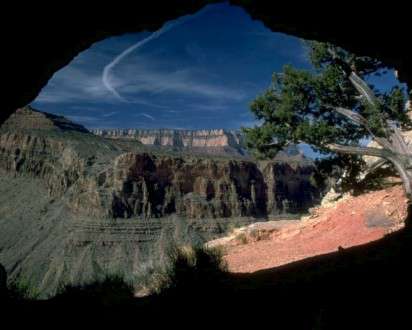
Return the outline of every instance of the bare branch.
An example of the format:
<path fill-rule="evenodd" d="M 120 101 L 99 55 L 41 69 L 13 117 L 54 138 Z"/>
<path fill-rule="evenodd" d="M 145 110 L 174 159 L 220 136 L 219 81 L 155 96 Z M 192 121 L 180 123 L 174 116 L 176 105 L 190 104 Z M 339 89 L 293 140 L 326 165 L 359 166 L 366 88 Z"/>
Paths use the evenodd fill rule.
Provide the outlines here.
<path fill-rule="evenodd" d="M 331 143 L 332 144 L 327 144 L 326 146 L 329 150 L 340 153 L 349 154 L 360 155 L 364 155 L 382 158 L 389 160 L 393 153 L 389 151 L 389 150 L 371 147 L 350 146 Z"/>
<path fill-rule="evenodd" d="M 387 139 L 379 137 L 378 137 L 373 133 L 369 127 L 367 120 L 361 115 L 351 110 L 340 107 L 332 107 L 335 111 L 342 115 L 346 117 L 358 125 L 365 127 L 369 133 L 374 139 L 377 143 L 381 145 L 382 147 L 390 149 L 392 148 L 390 143 Z"/>
<path fill-rule="evenodd" d="M 377 105 L 377 101 L 376 97 L 374 93 L 364 80 L 359 77 L 356 73 L 352 71 L 349 75 L 349 79 L 352 84 L 356 89 L 372 106 L 376 106 Z"/>
<path fill-rule="evenodd" d="M 358 75 L 351 67 L 350 63 L 340 58 L 334 49 L 328 48 L 328 51 L 336 63 L 341 65 L 343 71 L 347 74 L 350 81 L 355 88 L 360 94 L 364 98 L 373 106 L 377 105 L 376 97 L 374 93 L 365 81 L 361 78 Z"/>
<path fill-rule="evenodd" d="M 366 119 L 361 115 L 351 110 L 345 108 L 339 107 L 332 107 L 335 111 L 351 120 L 357 124 L 365 127 L 368 128 L 368 123 Z"/>
<path fill-rule="evenodd" d="M 412 154 L 412 150 L 408 147 L 400 129 L 395 126 L 391 128 L 391 137 L 390 135 L 392 145 L 396 152 L 402 154 L 411 156 Z"/>
<path fill-rule="evenodd" d="M 402 164 L 396 159 L 392 159 L 391 161 L 395 167 L 399 174 L 403 183 L 406 195 L 410 201 L 411 199 L 412 201 L 412 185 L 411 178 L 408 172 Z"/>
<path fill-rule="evenodd" d="M 382 166 L 388 162 L 387 160 L 383 158 L 380 158 L 374 162 L 370 165 L 369 165 L 367 169 L 360 174 L 360 179 L 364 179 L 371 173 L 382 167 Z"/>
<path fill-rule="evenodd" d="M 380 168 L 389 161 L 386 160 L 386 159 L 381 158 L 379 159 L 373 163 L 368 167 L 368 173 L 370 173 Z"/>
<path fill-rule="evenodd" d="M 388 150 L 369 147 L 348 146 L 336 144 L 328 144 L 326 147 L 333 151 L 340 153 L 348 154 L 365 155 L 383 158 L 391 162 L 394 166 L 398 172 L 402 180 L 406 194 L 409 199 L 412 199 L 412 185 L 411 183 L 412 179 L 405 166 L 404 162 L 399 158 L 400 154 L 395 154 Z"/>

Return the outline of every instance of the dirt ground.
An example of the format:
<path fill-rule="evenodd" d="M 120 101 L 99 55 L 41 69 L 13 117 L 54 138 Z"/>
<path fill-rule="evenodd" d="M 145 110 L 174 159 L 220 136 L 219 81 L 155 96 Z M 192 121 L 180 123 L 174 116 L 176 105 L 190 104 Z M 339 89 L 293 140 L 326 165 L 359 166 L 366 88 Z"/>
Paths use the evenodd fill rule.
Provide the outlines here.
<path fill-rule="evenodd" d="M 386 189 L 369 193 L 356 197 L 350 196 L 326 207 L 320 207 L 313 210 L 311 215 L 299 221 L 294 220 L 278 222 L 274 221 L 267 223 L 258 223 L 237 231 L 231 236 L 212 242 L 211 246 L 222 246 L 225 252 L 225 256 L 230 272 L 245 273 L 271 268 L 313 256 L 319 255 L 380 239 L 388 233 L 398 230 L 403 227 L 406 214 L 407 203 L 401 185 Z"/>

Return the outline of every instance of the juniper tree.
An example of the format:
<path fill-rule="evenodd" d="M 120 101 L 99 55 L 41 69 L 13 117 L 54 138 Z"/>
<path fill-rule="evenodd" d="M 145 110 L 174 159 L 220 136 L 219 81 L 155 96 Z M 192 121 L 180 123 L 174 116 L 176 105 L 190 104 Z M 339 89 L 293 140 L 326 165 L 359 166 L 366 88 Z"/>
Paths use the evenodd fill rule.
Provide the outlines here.
<path fill-rule="evenodd" d="M 285 66 L 282 73 L 274 73 L 271 86 L 254 100 L 251 105 L 252 111 L 261 124 L 252 128 L 245 129 L 247 144 L 258 156 L 270 157 L 289 144 L 306 143 L 312 146 L 318 152 L 339 155 L 349 162 L 364 156 L 373 156 L 379 159 L 372 167 L 376 168 L 385 163 L 391 163 L 402 179 L 407 196 L 412 199 L 412 153 L 401 133 L 403 129 L 412 129 L 412 123 L 407 114 L 405 105 L 406 101 L 405 91 L 398 85 L 387 91 L 381 91 L 367 83 L 369 76 L 382 74 L 387 68 L 381 61 L 368 57 L 355 55 L 331 44 L 316 42 L 308 42 L 310 60 L 313 66 L 313 70 L 303 70 Z M 365 146 L 364 141 L 374 140 L 379 147 Z"/>

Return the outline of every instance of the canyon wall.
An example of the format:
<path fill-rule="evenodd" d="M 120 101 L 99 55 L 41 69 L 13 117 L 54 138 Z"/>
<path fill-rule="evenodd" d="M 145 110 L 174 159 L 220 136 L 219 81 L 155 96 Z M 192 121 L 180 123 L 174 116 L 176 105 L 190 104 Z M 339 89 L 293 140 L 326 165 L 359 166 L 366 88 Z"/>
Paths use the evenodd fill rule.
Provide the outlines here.
<path fill-rule="evenodd" d="M 240 131 L 219 129 L 201 130 L 185 130 L 163 129 L 92 129 L 91 132 L 102 137 L 111 139 L 132 140 L 137 141 L 145 145 L 164 147 L 171 147 L 179 149 L 184 149 L 196 151 L 201 151 L 209 153 L 217 153 L 230 150 L 239 154 L 245 154 L 244 139 Z"/>
<path fill-rule="evenodd" d="M 298 152 L 284 153 L 281 160 L 256 162 L 244 157 L 219 157 L 178 152 L 139 152 L 138 141 L 129 141 L 126 148 L 117 140 L 103 138 L 90 133 L 83 127 L 60 117 L 39 112 L 28 107 L 16 111 L 0 129 L 0 263 L 4 265 L 11 281 L 25 286 L 29 285 L 44 298 L 54 294 L 63 285 L 85 283 L 102 279 L 105 275 L 121 272 L 128 275 L 133 283 L 140 274 L 150 273 L 152 267 L 164 262 L 169 244 L 193 244 L 218 237 L 230 228 L 280 215 L 304 212 L 319 200 L 319 190 L 310 182 L 316 168 Z"/>
<path fill-rule="evenodd" d="M 244 161 L 202 159 L 185 159 L 177 157 L 161 156 L 155 156 L 148 154 L 125 153 L 117 157 L 110 168 L 94 177 L 79 181 L 78 188 L 71 203 L 76 211 L 91 212 L 96 216 L 109 216 L 115 218 L 128 218 L 135 217 L 154 218 L 168 216 L 174 214 L 192 219 L 211 218 L 253 217 L 261 217 L 266 215 L 266 188 L 265 179 L 255 163 Z M 90 205 L 97 206 L 92 209 Z"/>
<path fill-rule="evenodd" d="M 17 111 L 2 128 L 0 132 L 0 169 L 4 172 L 15 175 L 21 174 L 43 179 L 51 197 L 66 195 L 68 207 L 74 212 L 96 217 L 127 218 L 139 217 L 146 218 L 158 218 L 174 214 L 188 218 L 198 219 L 207 218 L 262 217 L 279 214 L 304 212 L 318 200 L 320 194 L 312 183 L 311 178 L 315 170 L 311 162 L 296 153 L 289 158 L 285 153 L 282 161 L 258 163 L 245 159 L 216 158 L 195 156 L 187 157 L 177 155 L 155 155 L 148 153 L 125 152 L 109 139 L 104 139 L 89 133 L 82 127 L 68 122 L 63 127 L 54 125 L 55 121 L 61 122 L 63 117 L 54 117 L 25 108 Z M 207 131 L 197 132 L 196 136 L 210 137 Z M 220 134 L 224 130 L 215 130 Z"/>

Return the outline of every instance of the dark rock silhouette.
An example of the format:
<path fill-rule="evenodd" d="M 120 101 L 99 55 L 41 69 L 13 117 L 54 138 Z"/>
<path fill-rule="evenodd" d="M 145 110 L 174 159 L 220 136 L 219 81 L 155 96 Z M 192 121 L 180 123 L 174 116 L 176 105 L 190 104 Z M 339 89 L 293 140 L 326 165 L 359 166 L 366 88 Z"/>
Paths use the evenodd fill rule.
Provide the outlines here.
<path fill-rule="evenodd" d="M 3 265 L 1 263 L 0 266 L 0 295 L 4 294 L 6 289 L 7 289 L 7 274 L 5 269 Z"/>

